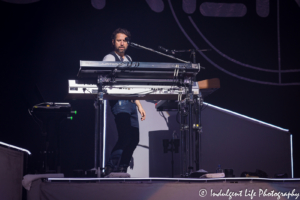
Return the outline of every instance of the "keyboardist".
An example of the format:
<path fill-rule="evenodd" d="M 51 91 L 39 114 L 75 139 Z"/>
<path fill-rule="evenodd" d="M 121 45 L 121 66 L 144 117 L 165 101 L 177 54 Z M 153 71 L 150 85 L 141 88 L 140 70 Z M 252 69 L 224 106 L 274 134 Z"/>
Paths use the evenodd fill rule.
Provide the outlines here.
<path fill-rule="evenodd" d="M 109 100 L 112 112 L 115 116 L 115 120 L 118 133 L 118 140 L 114 147 L 108 160 L 106 164 L 105 171 L 106 176 L 113 172 L 126 172 L 130 161 L 134 151 L 139 142 L 139 128 L 137 111 L 136 106 L 141 115 L 141 121 L 145 120 L 146 114 L 139 100 Z M 132 37 L 129 31 L 125 29 L 117 28 L 112 34 L 112 43 L 114 50 L 110 53 L 104 57 L 103 61 L 132 61 L 131 57 L 125 54 L 128 47 L 128 42 L 124 39 L 127 37 Z"/>

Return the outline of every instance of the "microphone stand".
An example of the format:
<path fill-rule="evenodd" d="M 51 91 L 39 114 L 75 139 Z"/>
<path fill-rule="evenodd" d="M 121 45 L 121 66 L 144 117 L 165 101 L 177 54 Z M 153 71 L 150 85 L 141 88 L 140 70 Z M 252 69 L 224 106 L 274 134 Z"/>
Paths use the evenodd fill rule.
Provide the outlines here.
<path fill-rule="evenodd" d="M 137 44 L 130 41 L 128 41 L 129 45 L 133 47 L 138 47 L 146 50 L 151 51 L 158 54 L 171 58 L 177 60 L 181 62 L 187 63 L 191 63 L 190 61 L 186 61 L 175 57 L 171 55 L 165 54 L 150 48 L 142 46 L 142 45 Z"/>
<path fill-rule="evenodd" d="M 191 52 L 191 54 L 193 57 L 193 63 L 196 63 L 196 51 L 195 53 L 196 50 L 199 51 L 209 51 L 212 49 L 189 49 L 187 50 L 171 50 L 171 52 L 176 53 L 177 53 Z"/>

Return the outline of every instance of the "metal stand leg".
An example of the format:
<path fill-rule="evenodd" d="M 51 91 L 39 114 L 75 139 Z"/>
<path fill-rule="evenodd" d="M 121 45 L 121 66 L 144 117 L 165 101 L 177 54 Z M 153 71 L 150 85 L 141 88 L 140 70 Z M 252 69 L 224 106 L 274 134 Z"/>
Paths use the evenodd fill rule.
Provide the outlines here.
<path fill-rule="evenodd" d="M 195 170 L 200 169 L 200 134 L 202 129 L 201 120 L 201 114 L 202 98 L 201 91 L 199 95 L 195 100 L 192 91 L 192 80 L 190 85 L 189 83 L 189 90 L 184 101 L 179 103 L 179 106 L 181 118 L 181 146 L 180 144 L 181 153 L 180 157 L 181 161 L 181 170 L 182 176 L 187 177 Z M 195 111 L 195 119 L 193 113 Z"/>
<path fill-rule="evenodd" d="M 187 174 L 187 170 L 186 172 L 187 166 L 187 154 L 188 150 L 187 148 L 187 144 L 186 129 L 185 131 L 186 125 L 186 120 L 185 105 L 181 102 L 179 102 L 180 118 L 181 125 L 180 140 L 180 156 L 181 170 L 181 174 L 182 176 L 186 176 Z"/>
<path fill-rule="evenodd" d="M 189 155 L 188 172 L 189 174 L 192 173 L 193 169 L 194 169 L 193 164 L 195 159 L 194 158 L 194 146 L 193 123 L 193 99 L 192 86 L 190 83 L 189 88 L 188 96 L 187 98 L 189 118 L 188 116 L 189 123 L 188 128 L 189 135 L 188 133 L 189 141 Z"/>
<path fill-rule="evenodd" d="M 95 105 L 96 110 L 95 121 L 95 138 L 94 163 L 94 167 L 96 171 L 98 179 L 100 177 L 101 177 L 102 168 L 103 156 L 103 99 L 103 92 L 102 88 L 103 78 L 102 76 L 99 76 L 97 82 L 98 89 L 98 93 Z"/>
<path fill-rule="evenodd" d="M 201 145 L 201 139 L 200 135 L 202 131 L 201 117 L 201 113 L 202 101 L 203 100 L 202 97 L 201 91 L 199 91 L 199 94 L 196 99 L 195 111 L 196 115 L 196 123 L 194 127 L 196 139 L 195 138 L 196 143 L 195 147 L 196 161 L 195 159 L 196 165 L 196 169 L 200 169 L 200 156 L 201 149 L 200 151 Z"/>
<path fill-rule="evenodd" d="M 203 98 L 200 90 L 199 93 L 199 101 L 200 99 L 199 106 L 199 128 L 198 132 L 199 136 L 199 149 L 198 147 L 199 153 L 199 168 L 200 170 L 201 158 L 201 141 L 202 125 L 202 118 L 201 114 L 203 103 Z"/>
<path fill-rule="evenodd" d="M 99 130 L 98 125 L 99 127 L 98 121 L 99 115 L 98 117 L 99 111 L 98 113 L 99 107 L 98 109 L 99 105 L 98 99 L 97 99 L 94 104 L 95 108 L 95 129 L 94 146 L 94 169 L 92 170 L 96 170 L 96 175 L 97 173 L 98 161 L 99 154 L 98 156 L 99 151 L 98 153 L 99 141 L 99 137 L 98 133 L 99 135 L 98 128 Z"/>

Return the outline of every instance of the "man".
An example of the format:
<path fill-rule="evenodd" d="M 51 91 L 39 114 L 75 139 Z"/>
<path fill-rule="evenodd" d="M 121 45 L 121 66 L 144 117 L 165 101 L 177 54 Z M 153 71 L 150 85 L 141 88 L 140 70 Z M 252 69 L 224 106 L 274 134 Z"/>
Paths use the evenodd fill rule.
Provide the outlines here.
<path fill-rule="evenodd" d="M 136 107 L 137 107 L 141 115 L 141 121 L 145 120 L 146 114 L 139 100 L 109 100 L 112 112 L 115 116 L 115 120 L 118 133 L 118 140 L 112 151 L 105 168 L 105 174 L 106 176 L 113 172 L 126 172 L 129 165 L 133 152 L 138 144 L 139 140 L 139 128 L 137 112 Z M 126 55 L 125 53 L 128 47 L 128 43 L 125 39 L 126 37 L 130 38 L 131 36 L 130 32 L 125 29 L 118 28 L 113 32 L 112 37 L 112 44 L 114 48 L 114 51 L 104 57 L 103 61 L 122 61 L 127 62 L 132 60 L 130 56 Z"/>

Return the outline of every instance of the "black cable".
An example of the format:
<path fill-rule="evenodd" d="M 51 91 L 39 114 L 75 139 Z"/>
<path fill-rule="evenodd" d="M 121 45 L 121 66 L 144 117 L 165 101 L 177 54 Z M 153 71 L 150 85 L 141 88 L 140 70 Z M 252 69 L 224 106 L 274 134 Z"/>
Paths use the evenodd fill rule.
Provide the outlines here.
<path fill-rule="evenodd" d="M 179 125 L 180 123 L 178 117 L 180 113 L 180 111 L 178 111 L 176 115 L 176 120 Z"/>
<path fill-rule="evenodd" d="M 43 125 L 43 122 L 34 116 L 28 108 L 28 111 L 30 115 L 34 121 L 36 123 L 37 123 L 42 133 L 43 133 L 43 127 L 42 129 Z"/>
<path fill-rule="evenodd" d="M 88 92 L 91 94 L 92 94 L 92 92 L 85 88 L 83 88 L 84 94 L 86 90 Z"/>
<path fill-rule="evenodd" d="M 203 104 L 201 107 L 201 111 L 203 111 L 205 109 L 209 106 L 208 104 L 206 105 Z"/>
<path fill-rule="evenodd" d="M 166 118 L 164 114 L 163 115 L 163 111 L 160 111 L 159 113 L 164 119 L 168 127 L 168 123 Z"/>
<path fill-rule="evenodd" d="M 83 89 L 85 93 L 85 91 L 86 91 L 90 93 L 91 95 L 95 95 L 96 100 L 97 98 L 97 94 L 93 94 L 92 92 L 85 88 Z"/>

